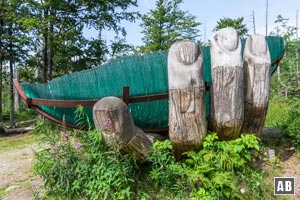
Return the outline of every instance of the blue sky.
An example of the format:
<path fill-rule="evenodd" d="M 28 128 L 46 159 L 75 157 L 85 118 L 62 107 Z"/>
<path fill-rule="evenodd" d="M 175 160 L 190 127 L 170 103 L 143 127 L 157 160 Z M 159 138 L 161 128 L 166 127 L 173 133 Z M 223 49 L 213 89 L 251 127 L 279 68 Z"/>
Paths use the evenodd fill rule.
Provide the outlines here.
<path fill-rule="evenodd" d="M 266 13 L 266 0 L 195 0 L 184 0 L 181 9 L 187 11 L 191 14 L 196 16 L 198 21 L 202 23 L 200 27 L 201 40 L 208 39 L 212 36 L 213 30 L 218 20 L 224 17 L 229 17 L 235 19 L 239 17 L 244 17 L 244 21 L 252 34 L 253 32 L 252 11 L 254 11 L 255 19 L 256 33 L 265 35 Z M 274 22 L 279 14 L 286 18 L 289 18 L 289 25 L 296 26 L 296 13 L 298 9 L 300 11 L 300 0 L 269 0 L 268 13 L 268 32 L 272 31 L 275 26 Z M 142 45 L 141 37 L 142 39 L 141 29 L 139 25 L 142 21 L 138 20 L 134 23 L 123 22 L 122 25 L 126 27 L 128 43 L 134 45 Z M 151 9 L 155 9 L 155 0 L 138 0 L 139 8 L 131 8 L 134 10 L 138 10 L 141 14 L 145 14 Z M 111 33 L 106 32 L 104 37 L 108 40 L 112 39 Z M 93 36 L 92 32 L 89 33 Z M 299 14 L 299 20 L 300 18 L 300 13 Z"/>

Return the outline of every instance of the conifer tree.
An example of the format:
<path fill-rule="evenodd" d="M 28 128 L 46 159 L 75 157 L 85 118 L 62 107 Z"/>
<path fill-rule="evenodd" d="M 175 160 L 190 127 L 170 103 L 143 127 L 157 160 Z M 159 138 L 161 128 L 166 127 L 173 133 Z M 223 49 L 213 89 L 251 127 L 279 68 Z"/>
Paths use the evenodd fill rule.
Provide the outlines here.
<path fill-rule="evenodd" d="M 186 39 L 196 40 L 200 36 L 198 27 L 202 23 L 196 22 L 196 16 L 190 14 L 186 11 L 182 11 L 179 6 L 184 2 L 181 0 L 173 0 L 175 1 L 167 0 L 157 0 L 155 9 L 151 10 L 146 14 L 142 15 L 142 22 L 140 26 L 142 27 L 142 34 L 144 34 L 142 41 L 144 42 L 144 46 L 140 47 L 140 52 L 148 52 L 162 50 L 167 50 L 175 42 L 179 40 Z"/>
<path fill-rule="evenodd" d="M 244 23 L 244 18 L 242 17 L 235 19 L 233 19 L 225 17 L 226 18 L 221 19 L 217 22 L 217 26 L 215 27 L 214 31 L 216 31 L 223 28 L 230 27 L 231 27 L 237 30 L 238 35 L 242 38 L 245 38 L 248 34 L 248 29 Z"/>

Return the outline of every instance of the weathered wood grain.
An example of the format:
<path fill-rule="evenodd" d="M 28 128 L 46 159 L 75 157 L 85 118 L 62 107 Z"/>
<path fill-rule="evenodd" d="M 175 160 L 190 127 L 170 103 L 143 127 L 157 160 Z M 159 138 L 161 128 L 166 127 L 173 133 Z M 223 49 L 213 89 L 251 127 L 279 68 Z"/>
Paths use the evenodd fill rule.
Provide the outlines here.
<path fill-rule="evenodd" d="M 268 106 L 270 92 L 271 60 L 269 51 L 267 43 L 265 37 L 262 35 L 252 35 L 247 38 L 245 46 L 244 55 L 244 63 L 243 61 L 245 72 L 245 108 L 244 121 L 242 129 L 242 132 L 253 133 L 260 137 L 262 132 Z"/>
<path fill-rule="evenodd" d="M 230 140 L 239 137 L 240 131 L 242 126 L 244 113 L 244 74 L 241 53 L 241 42 L 236 31 L 232 28 L 224 28 L 215 33 L 211 41 L 211 56 L 212 84 L 211 89 L 210 116 L 209 129 L 218 133 L 218 135 L 221 140 Z"/>
<path fill-rule="evenodd" d="M 136 127 L 133 122 L 132 117 L 130 113 L 126 104 L 120 99 L 116 97 L 105 97 L 96 103 L 93 108 L 93 118 L 96 129 L 101 131 L 102 136 L 104 141 L 107 145 L 113 149 L 118 148 L 127 153 L 134 154 L 139 162 L 144 163 L 151 150 L 152 144 L 143 131 Z"/>
<path fill-rule="evenodd" d="M 173 146 L 176 156 L 180 157 L 183 152 L 195 149 L 201 146 L 202 143 L 207 131 L 207 125 L 205 113 L 205 86 L 203 78 L 203 59 L 201 50 L 197 44 L 188 40 L 177 42 L 172 45 L 169 51 L 168 58 L 168 73 L 169 95 L 169 136 Z"/>

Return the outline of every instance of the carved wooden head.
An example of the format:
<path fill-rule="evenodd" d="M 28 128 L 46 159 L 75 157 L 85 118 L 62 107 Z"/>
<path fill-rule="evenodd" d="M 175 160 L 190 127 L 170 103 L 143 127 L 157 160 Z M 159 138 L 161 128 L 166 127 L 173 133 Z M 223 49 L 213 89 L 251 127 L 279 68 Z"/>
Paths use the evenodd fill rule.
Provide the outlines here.
<path fill-rule="evenodd" d="M 195 43 L 189 40 L 185 40 L 175 43 L 175 44 L 171 50 L 170 48 L 170 51 L 174 50 L 177 60 L 183 64 L 188 65 L 195 63 L 198 58 L 200 53 L 201 53 L 198 45 Z"/>
<path fill-rule="evenodd" d="M 201 50 L 198 44 L 192 41 L 188 40 L 185 40 L 174 43 L 169 50 L 168 61 L 168 69 L 169 85 L 169 89 L 183 89 L 196 87 L 200 87 L 204 86 L 203 75 L 203 59 Z M 175 80 L 177 81 L 170 81 Z"/>
<path fill-rule="evenodd" d="M 239 42 L 239 38 L 236 30 L 230 27 L 228 27 L 226 28 L 221 29 L 217 32 L 216 32 L 213 38 L 217 44 L 218 44 L 221 49 L 229 51 L 234 51 L 238 48 Z"/>
<path fill-rule="evenodd" d="M 267 44 L 265 37 L 265 36 L 257 34 L 256 34 L 248 37 L 247 42 L 249 50 L 252 54 L 257 55 L 262 54 L 266 54 L 267 52 L 268 47 Z"/>

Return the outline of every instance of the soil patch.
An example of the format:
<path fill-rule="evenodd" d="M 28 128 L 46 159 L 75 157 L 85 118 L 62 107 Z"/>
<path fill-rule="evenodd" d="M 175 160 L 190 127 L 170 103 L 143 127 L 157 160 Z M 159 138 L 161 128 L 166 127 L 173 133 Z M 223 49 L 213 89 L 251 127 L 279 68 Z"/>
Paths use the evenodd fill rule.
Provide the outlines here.
<path fill-rule="evenodd" d="M 37 143 L 23 145 L 22 143 L 21 148 L 16 147 L 8 150 L 6 146 L 5 148 L 6 150 L 0 152 L 0 188 L 0 200 L 10 200 L 14 199 L 23 200 L 21 199 L 28 200 L 33 199 L 33 192 L 42 184 L 42 180 L 34 174 L 33 167 L 32 168 L 34 157 L 34 150 L 37 150 Z M 13 136 L 16 140 L 20 139 L 23 140 L 27 135 L 17 135 Z"/>

